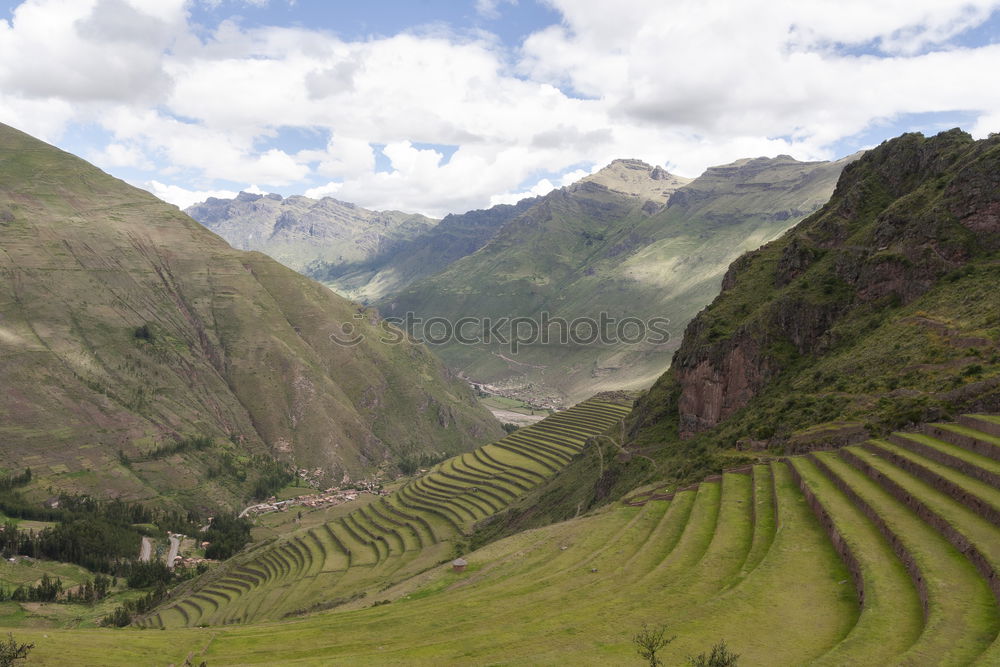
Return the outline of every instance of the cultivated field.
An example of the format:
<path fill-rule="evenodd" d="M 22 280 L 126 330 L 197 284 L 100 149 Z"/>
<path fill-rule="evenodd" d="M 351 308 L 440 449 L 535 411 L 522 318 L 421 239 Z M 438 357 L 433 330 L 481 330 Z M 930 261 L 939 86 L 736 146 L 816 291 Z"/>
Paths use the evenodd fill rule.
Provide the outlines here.
<path fill-rule="evenodd" d="M 957 424 L 941 424 L 844 449 L 794 457 L 734 470 L 682 490 L 652 489 L 589 516 L 518 534 L 467 555 L 468 569 L 458 574 L 447 563 L 390 584 L 437 543 L 429 537 L 489 513 L 495 497 L 470 491 L 469 473 L 496 470 L 498 476 L 475 484 L 501 498 L 555 463 L 536 453 L 527 458 L 524 439 L 514 439 L 447 462 L 422 481 L 331 531 L 348 535 L 353 543 L 342 551 L 313 549 L 302 535 L 261 551 L 257 568 L 271 576 L 258 582 L 222 578 L 166 608 L 150 625 L 212 622 L 264 618 L 269 605 L 288 607 L 290 599 L 307 599 L 320 580 L 303 572 L 324 571 L 315 561 L 339 564 L 345 592 L 352 580 L 367 585 L 381 575 L 382 588 L 337 610 L 279 622 L 189 629 L 48 631 L 46 638 L 21 632 L 39 645 L 32 657 L 53 664 L 73 644 L 79 664 L 199 663 L 227 664 L 640 664 L 629 639 L 642 623 L 666 623 L 677 638 L 664 652 L 665 664 L 677 664 L 724 638 L 746 665 L 999 664 L 1000 421 L 967 415 Z M 425 519 L 402 521 L 392 510 Z"/>
<path fill-rule="evenodd" d="M 148 628 L 247 623 L 281 619 L 356 602 L 364 594 L 378 590 L 447 561 L 455 556 L 455 543 L 474 523 L 507 507 L 514 500 L 561 469 L 579 452 L 588 437 L 601 433 L 627 415 L 629 407 L 593 398 L 466 455 L 450 458 L 389 496 L 357 509 L 333 521 L 299 531 L 277 541 L 265 542 L 254 550 L 175 593 L 160 611 L 141 623 Z"/>

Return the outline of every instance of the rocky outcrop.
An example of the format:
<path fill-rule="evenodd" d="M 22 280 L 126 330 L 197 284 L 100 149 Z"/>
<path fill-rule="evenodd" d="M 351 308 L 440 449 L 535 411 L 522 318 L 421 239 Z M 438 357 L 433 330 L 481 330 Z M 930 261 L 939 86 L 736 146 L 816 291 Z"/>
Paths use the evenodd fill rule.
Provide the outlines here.
<path fill-rule="evenodd" d="M 928 139 L 913 133 L 885 143 L 845 168 L 830 202 L 783 237 L 735 261 L 722 280 L 722 294 L 691 323 L 671 366 L 680 388 L 677 406 L 682 437 L 713 427 L 742 408 L 803 356 L 818 357 L 857 334 L 857 327 L 844 325 L 859 319 L 862 313 L 878 313 L 914 302 L 948 276 L 958 276 L 975 259 L 1000 247 L 1000 163 L 995 150 L 1000 138 L 974 142 L 969 135 L 955 129 Z M 673 197 L 670 206 L 685 205 L 699 193 L 688 187 Z"/>

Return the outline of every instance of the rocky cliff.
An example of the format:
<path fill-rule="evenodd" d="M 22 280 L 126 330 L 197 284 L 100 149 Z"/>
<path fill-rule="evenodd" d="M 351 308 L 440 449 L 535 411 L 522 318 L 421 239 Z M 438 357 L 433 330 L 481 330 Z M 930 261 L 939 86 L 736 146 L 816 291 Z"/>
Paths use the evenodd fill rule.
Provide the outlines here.
<path fill-rule="evenodd" d="M 740 416 L 739 427 L 767 442 L 794 440 L 799 417 L 870 420 L 874 428 L 971 406 L 989 407 L 996 401 L 997 347 L 1000 336 L 1000 297 L 995 289 L 1000 241 L 1000 137 L 977 141 L 955 129 L 930 138 L 911 133 L 882 144 L 845 168 L 829 203 L 779 239 L 734 261 L 722 281 L 723 292 L 688 325 L 671 368 L 646 400 L 637 420 L 648 426 L 660 419 L 677 419 L 680 434 L 687 438 Z"/>

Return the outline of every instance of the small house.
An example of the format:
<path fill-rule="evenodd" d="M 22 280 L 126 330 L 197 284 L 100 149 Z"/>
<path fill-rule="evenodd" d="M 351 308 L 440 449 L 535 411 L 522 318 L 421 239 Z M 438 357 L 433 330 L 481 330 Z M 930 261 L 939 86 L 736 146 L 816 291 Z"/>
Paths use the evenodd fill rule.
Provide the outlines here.
<path fill-rule="evenodd" d="M 452 562 L 452 566 L 453 572 L 464 572 L 468 564 L 466 560 L 460 557 L 456 559 Z"/>

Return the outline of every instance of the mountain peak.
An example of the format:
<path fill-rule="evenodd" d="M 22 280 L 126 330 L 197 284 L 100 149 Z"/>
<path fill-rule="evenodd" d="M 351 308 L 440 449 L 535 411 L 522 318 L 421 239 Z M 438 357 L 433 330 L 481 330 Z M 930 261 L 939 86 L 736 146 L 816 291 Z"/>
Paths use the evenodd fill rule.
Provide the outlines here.
<path fill-rule="evenodd" d="M 661 204 L 665 204 L 674 191 L 690 182 L 692 180 L 671 174 L 661 167 L 650 165 L 638 159 L 616 159 L 600 170 L 582 179 L 575 184 L 594 183 L 619 193 L 651 200 Z"/>

